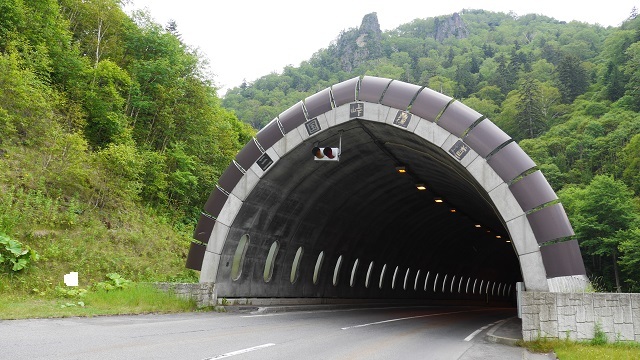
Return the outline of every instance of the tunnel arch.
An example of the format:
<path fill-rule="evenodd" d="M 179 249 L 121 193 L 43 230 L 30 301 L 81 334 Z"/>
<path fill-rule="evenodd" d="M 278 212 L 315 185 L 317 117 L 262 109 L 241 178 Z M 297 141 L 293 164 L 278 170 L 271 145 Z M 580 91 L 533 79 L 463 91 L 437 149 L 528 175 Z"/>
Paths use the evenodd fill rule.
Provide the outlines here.
<path fill-rule="evenodd" d="M 588 283 L 579 248 L 569 221 L 557 196 L 535 164 L 514 141 L 487 118 L 456 100 L 425 87 L 385 78 L 366 76 L 348 80 L 316 93 L 286 110 L 262 129 L 239 153 L 220 178 L 201 214 L 187 260 L 187 267 L 201 271 L 200 282 L 215 282 L 219 297 L 416 297 L 443 296 L 446 292 L 428 291 L 429 273 L 445 278 L 443 284 L 432 283 L 445 289 L 446 278 L 474 278 L 486 284 L 524 282 L 527 289 L 542 291 L 568 291 L 584 288 Z M 396 269 L 426 272 L 424 291 L 406 291 L 416 287 L 392 286 L 388 279 L 384 287 L 350 286 L 351 279 L 368 279 L 362 271 L 383 276 L 380 268 L 355 267 L 346 272 L 331 267 L 339 261 L 344 265 L 359 261 Z M 240 279 L 232 281 L 230 265 L 241 237 L 249 234 L 252 246 L 245 251 Z M 310 149 L 315 146 L 341 147 L 340 162 L 313 161 Z M 261 281 L 265 255 L 276 240 L 281 251 L 273 267 L 272 282 Z M 299 281 L 290 282 L 290 267 L 296 252 L 302 246 L 306 249 L 299 260 Z M 319 270 L 317 260 L 322 252 L 324 266 Z M 415 184 L 426 184 L 426 191 L 416 190 Z M 369 279 L 382 285 L 384 279 Z M 339 277 L 333 286 L 334 272 Z"/>

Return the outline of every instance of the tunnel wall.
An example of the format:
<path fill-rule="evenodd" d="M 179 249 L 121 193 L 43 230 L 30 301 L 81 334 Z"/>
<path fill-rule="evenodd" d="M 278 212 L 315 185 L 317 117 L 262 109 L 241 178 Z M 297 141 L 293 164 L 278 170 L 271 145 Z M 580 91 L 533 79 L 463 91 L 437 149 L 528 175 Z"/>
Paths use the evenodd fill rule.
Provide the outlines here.
<path fill-rule="evenodd" d="M 488 119 L 460 102 L 427 88 L 388 79 L 366 76 L 348 80 L 321 91 L 296 104 L 281 114 L 258 133 L 239 153 L 221 177 L 205 206 L 195 231 L 187 262 L 189 268 L 201 270 L 200 281 L 226 284 L 228 288 L 240 285 L 227 278 L 218 278 L 224 248 L 235 218 L 246 199 L 264 175 L 277 166 L 280 159 L 306 141 L 334 126 L 356 120 L 384 123 L 398 130 L 411 132 L 437 146 L 461 164 L 477 181 L 495 204 L 513 242 L 526 288 L 537 291 L 570 291 L 586 285 L 585 272 L 577 242 L 569 239 L 574 234 L 568 219 L 555 193 L 535 164 L 513 140 Z M 291 255 L 278 257 L 275 267 L 291 267 Z M 252 296 L 260 296 L 261 287 L 255 285 Z M 270 286 L 292 286 L 286 281 L 281 281 L 287 284 L 270 284 Z M 308 258 L 303 266 L 310 267 Z"/>

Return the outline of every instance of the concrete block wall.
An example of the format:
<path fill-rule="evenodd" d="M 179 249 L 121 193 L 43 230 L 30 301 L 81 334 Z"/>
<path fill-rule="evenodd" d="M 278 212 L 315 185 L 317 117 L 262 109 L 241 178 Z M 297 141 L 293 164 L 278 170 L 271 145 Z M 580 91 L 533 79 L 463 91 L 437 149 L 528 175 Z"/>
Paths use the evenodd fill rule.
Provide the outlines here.
<path fill-rule="evenodd" d="M 194 299 L 199 307 L 213 306 L 217 305 L 217 301 L 214 283 L 210 282 L 205 283 L 154 283 L 154 286 L 160 290 L 167 292 L 172 292 L 179 297 L 186 298 L 190 298 Z"/>
<path fill-rule="evenodd" d="M 618 293 L 558 293 L 525 291 L 521 293 L 523 340 L 532 341 L 542 337 L 578 340 L 588 340 L 593 339 L 597 325 L 607 335 L 608 341 L 640 341 L 640 294 Z"/>

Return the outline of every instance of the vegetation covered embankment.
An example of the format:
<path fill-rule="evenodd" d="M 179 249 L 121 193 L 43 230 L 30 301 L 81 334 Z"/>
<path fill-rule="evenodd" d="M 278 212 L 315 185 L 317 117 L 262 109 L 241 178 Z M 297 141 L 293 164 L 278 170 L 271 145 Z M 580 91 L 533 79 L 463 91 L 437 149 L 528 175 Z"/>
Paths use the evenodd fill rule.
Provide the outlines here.
<path fill-rule="evenodd" d="M 197 273 L 185 269 L 185 261 L 194 226 L 201 208 L 221 173 L 255 131 L 222 106 L 206 62 L 197 51 L 182 42 L 174 23 L 163 27 L 153 22 L 146 13 L 124 14 L 120 0 L 2 0 L 0 4 L 0 235 L 4 241 L 0 246 L 0 296 L 37 296 L 46 298 L 56 296 L 56 286 L 63 285 L 63 276 L 73 271 L 79 272 L 79 287 L 90 288 L 114 271 L 133 281 L 197 281 Z"/>

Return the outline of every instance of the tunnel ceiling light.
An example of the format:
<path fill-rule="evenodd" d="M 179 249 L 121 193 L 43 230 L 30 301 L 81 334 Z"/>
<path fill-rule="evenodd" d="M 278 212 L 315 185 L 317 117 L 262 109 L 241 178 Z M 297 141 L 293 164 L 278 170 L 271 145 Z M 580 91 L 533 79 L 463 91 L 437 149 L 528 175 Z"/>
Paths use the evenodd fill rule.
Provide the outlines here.
<path fill-rule="evenodd" d="M 499 239 L 503 238 L 499 235 L 496 235 L 497 240 L 498 239 Z"/>
<path fill-rule="evenodd" d="M 451 209 L 450 210 L 451 213 L 455 213 L 458 211 L 454 208 L 453 208 Z"/>
<path fill-rule="evenodd" d="M 422 184 L 423 183 L 418 183 L 417 185 L 416 183 L 416 188 L 421 191 L 427 190 L 426 189 L 426 185 Z"/>
<path fill-rule="evenodd" d="M 396 169 L 397 172 L 401 174 L 403 174 L 407 173 L 407 168 L 404 166 L 397 166 Z"/>
<path fill-rule="evenodd" d="M 510 240 L 506 240 L 506 243 L 511 243 L 511 241 Z"/>
<path fill-rule="evenodd" d="M 481 226 L 482 225 L 478 224 L 473 225 L 477 228 L 481 228 Z"/>
<path fill-rule="evenodd" d="M 434 202 L 437 203 L 443 203 L 443 199 L 438 197 L 436 197 L 435 199 L 434 197 Z"/>

